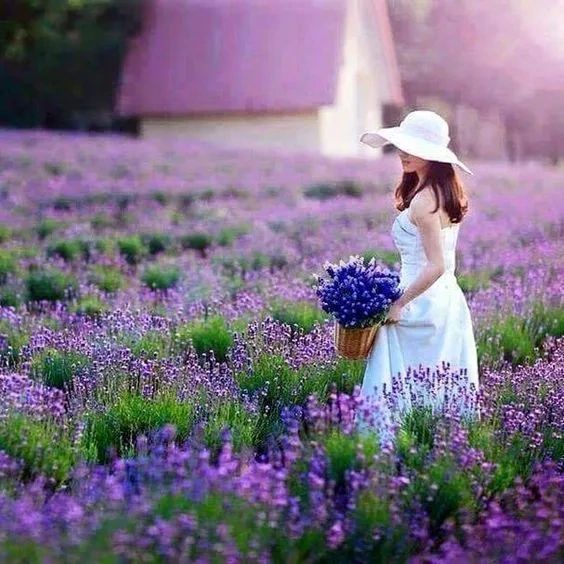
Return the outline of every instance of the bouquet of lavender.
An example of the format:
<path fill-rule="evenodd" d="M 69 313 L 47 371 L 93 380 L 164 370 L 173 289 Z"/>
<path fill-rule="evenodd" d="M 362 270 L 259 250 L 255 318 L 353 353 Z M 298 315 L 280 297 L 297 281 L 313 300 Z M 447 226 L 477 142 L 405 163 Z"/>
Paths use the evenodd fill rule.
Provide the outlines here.
<path fill-rule="evenodd" d="M 326 262 L 323 267 L 330 279 L 324 279 L 316 275 L 315 293 L 320 300 L 321 308 L 326 312 L 332 314 L 340 325 L 345 328 L 365 328 L 382 323 L 386 317 L 391 306 L 403 293 L 399 286 L 399 274 L 388 269 L 377 266 L 373 257 L 366 265 L 363 257 L 356 255 L 351 255 L 348 262 L 340 261 L 338 265 Z"/>

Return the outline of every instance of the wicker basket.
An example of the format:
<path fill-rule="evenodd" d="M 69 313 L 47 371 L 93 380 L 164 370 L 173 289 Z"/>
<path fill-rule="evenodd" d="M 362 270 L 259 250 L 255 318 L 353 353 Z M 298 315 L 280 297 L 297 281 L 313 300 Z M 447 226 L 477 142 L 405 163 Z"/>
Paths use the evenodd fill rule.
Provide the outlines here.
<path fill-rule="evenodd" d="M 364 359 L 368 357 L 376 336 L 377 331 L 381 324 L 377 324 L 364 328 L 352 328 L 344 327 L 335 320 L 334 331 L 334 340 L 335 346 L 339 355 L 348 359 Z"/>

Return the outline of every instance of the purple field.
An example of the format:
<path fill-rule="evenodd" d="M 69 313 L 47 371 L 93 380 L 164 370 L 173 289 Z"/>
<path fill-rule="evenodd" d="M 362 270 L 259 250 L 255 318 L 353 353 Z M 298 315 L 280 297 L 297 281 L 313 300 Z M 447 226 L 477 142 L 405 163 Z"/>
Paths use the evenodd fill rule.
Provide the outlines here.
<path fill-rule="evenodd" d="M 560 562 L 564 556 L 564 301 L 564 207 L 561 202 L 564 169 L 536 163 L 469 162 L 475 176 L 463 176 L 471 209 L 459 231 L 456 275 L 471 310 L 480 363 L 482 419 L 470 423 L 449 412 L 433 413 L 421 406 L 406 415 L 393 443 L 380 446 L 376 436 L 358 437 L 351 420 L 361 405 L 358 395 L 365 362 L 338 358 L 333 345 L 333 323 L 319 307 L 312 283 L 324 264 L 358 254 L 399 270 L 389 228 L 394 218 L 393 191 L 401 171 L 397 157 L 330 160 L 312 155 L 223 151 L 199 144 L 142 141 L 111 136 L 0 131 L 0 562 L 329 562 Z"/>

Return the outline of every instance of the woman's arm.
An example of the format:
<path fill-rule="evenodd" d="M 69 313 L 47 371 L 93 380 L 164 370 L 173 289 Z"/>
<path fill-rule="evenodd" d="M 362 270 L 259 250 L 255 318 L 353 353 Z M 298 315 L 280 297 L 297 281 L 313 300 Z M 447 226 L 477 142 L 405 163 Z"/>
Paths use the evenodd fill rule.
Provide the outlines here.
<path fill-rule="evenodd" d="M 416 279 L 407 287 L 402 295 L 397 301 L 398 307 L 402 307 L 429 288 L 445 271 L 445 266 L 443 256 L 441 233 L 441 226 L 439 213 L 432 213 L 436 206 L 433 193 L 429 189 L 425 189 L 414 197 L 410 205 L 411 217 L 419 230 L 424 250 L 428 263 Z"/>

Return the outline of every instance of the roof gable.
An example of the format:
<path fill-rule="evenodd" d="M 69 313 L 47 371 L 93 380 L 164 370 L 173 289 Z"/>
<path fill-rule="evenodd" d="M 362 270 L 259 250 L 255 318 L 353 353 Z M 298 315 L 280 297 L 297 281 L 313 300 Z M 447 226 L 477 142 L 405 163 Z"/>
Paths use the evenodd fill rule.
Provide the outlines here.
<path fill-rule="evenodd" d="M 347 0 L 184 0 L 147 0 L 142 33 L 131 41 L 125 60 L 118 90 L 117 111 L 123 115 L 172 115 L 205 113 L 297 111 L 311 109 L 334 102 L 341 59 Z M 377 14 L 377 26 L 382 26 L 382 13 Z"/>

